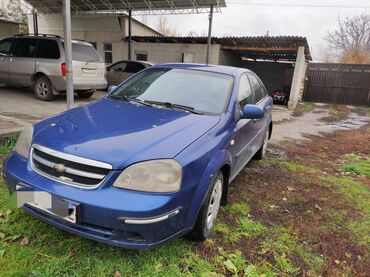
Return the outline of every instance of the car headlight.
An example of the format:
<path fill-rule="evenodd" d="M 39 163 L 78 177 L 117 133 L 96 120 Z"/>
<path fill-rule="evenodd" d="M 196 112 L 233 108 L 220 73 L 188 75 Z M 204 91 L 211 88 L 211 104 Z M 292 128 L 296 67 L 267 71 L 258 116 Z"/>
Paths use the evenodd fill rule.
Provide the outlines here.
<path fill-rule="evenodd" d="M 18 138 L 15 148 L 15 151 L 20 155 L 27 159 L 28 159 L 29 155 L 29 151 L 31 146 L 31 143 L 33 135 L 33 126 L 27 126 L 29 127 L 25 127 Z"/>
<path fill-rule="evenodd" d="M 115 187 L 139 191 L 152 192 L 175 192 L 179 191 L 182 178 L 182 168 L 177 161 L 170 159 L 163 159 L 161 160 L 154 160 L 141 162 L 130 166 L 121 173 L 113 185 Z"/>

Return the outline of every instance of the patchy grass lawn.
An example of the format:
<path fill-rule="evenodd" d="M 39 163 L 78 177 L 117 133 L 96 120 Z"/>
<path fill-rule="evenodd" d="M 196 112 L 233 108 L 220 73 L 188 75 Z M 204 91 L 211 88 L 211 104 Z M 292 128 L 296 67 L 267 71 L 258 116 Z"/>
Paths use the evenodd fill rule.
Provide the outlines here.
<path fill-rule="evenodd" d="M 145 251 L 130 251 L 101 244 L 74 236 L 43 223 L 22 211 L 9 207 L 7 189 L 0 180 L 0 276 L 119 276 L 123 275 L 160 276 L 223 276 L 370 276 L 370 182 L 369 178 L 370 126 L 352 131 L 343 131 L 322 137 L 311 137 L 312 142 L 304 145 L 283 145 L 272 152 L 267 159 L 259 162 L 254 161 L 246 167 L 232 184 L 228 206 L 222 208 L 215 232 L 211 239 L 199 244 L 183 239 L 179 239 L 157 249 Z M 10 142 L 0 153 L 8 152 L 15 144 Z M 278 155 L 279 151 L 285 151 L 285 155 Z"/>

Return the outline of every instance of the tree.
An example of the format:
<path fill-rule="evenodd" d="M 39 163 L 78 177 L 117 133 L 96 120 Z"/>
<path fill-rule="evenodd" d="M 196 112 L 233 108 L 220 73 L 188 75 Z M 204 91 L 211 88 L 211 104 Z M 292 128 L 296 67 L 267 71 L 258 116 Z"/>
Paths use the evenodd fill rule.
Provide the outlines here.
<path fill-rule="evenodd" d="M 23 33 L 27 33 L 28 31 L 27 17 L 24 13 L 24 11 L 21 4 L 21 0 L 9 0 L 5 6 L 4 3 L 2 9 L 1 7 L 0 17 L 10 20 L 15 21 L 20 23 L 20 32 Z"/>
<path fill-rule="evenodd" d="M 158 23 L 158 28 L 159 32 L 166 36 L 176 36 L 178 35 L 176 29 L 177 28 L 173 28 L 169 27 L 168 26 L 167 18 L 163 17 L 160 17 Z"/>
<path fill-rule="evenodd" d="M 339 59 L 343 62 L 349 62 L 366 63 L 370 62 L 369 58 L 370 48 L 370 15 L 365 13 L 363 14 L 351 17 L 347 17 L 344 19 L 338 18 L 338 26 L 336 30 L 332 32 L 329 32 L 325 39 L 328 43 L 331 48 L 335 50 L 339 53 Z"/>

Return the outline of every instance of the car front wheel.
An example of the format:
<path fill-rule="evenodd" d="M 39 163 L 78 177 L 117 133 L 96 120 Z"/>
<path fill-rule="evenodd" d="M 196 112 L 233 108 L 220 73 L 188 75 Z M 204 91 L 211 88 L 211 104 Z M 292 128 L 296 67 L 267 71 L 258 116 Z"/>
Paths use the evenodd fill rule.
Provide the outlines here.
<path fill-rule="evenodd" d="M 208 190 L 206 198 L 199 212 L 196 222 L 192 231 L 189 235 L 190 238 L 196 240 L 201 241 L 205 240 L 212 234 L 221 202 L 222 194 L 223 190 L 224 180 L 222 172 L 218 172 L 213 179 Z"/>

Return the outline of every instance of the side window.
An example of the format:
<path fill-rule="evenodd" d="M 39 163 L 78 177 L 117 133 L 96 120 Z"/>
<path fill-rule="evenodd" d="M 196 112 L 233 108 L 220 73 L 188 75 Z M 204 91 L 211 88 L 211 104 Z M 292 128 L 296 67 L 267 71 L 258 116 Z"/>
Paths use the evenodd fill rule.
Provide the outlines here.
<path fill-rule="evenodd" d="M 136 56 L 136 60 L 145 61 L 149 60 L 148 59 L 148 58 L 147 54 L 143 53 L 137 53 Z"/>
<path fill-rule="evenodd" d="M 0 42 L 0 56 L 9 56 L 11 49 L 13 41 L 13 39 L 5 39 L 1 41 Z"/>
<path fill-rule="evenodd" d="M 139 63 L 134 62 L 130 62 L 126 67 L 125 72 L 132 73 L 136 73 L 146 68 L 145 67 L 145 66 Z"/>
<path fill-rule="evenodd" d="M 104 62 L 107 64 L 111 64 L 113 60 L 112 51 L 112 44 L 110 43 L 104 43 Z"/>
<path fill-rule="evenodd" d="M 255 96 L 255 103 L 257 103 L 265 97 L 266 93 L 264 88 L 261 83 L 257 77 L 251 74 L 248 74 L 248 77 L 253 91 Z"/>
<path fill-rule="evenodd" d="M 238 99 L 237 99 L 240 105 L 240 107 L 244 107 L 247 104 L 254 104 L 253 95 L 252 89 L 248 79 L 246 75 L 242 75 L 240 79 L 238 95 Z"/>
<path fill-rule="evenodd" d="M 60 58 L 60 54 L 58 45 L 56 41 L 55 40 L 41 39 L 39 42 L 38 53 L 37 57 L 39 58 L 50 59 L 58 59 Z"/>
<path fill-rule="evenodd" d="M 124 62 L 120 62 L 122 63 L 119 63 L 112 65 L 109 69 L 110 72 L 124 72 L 127 65 L 128 64 Z"/>
<path fill-rule="evenodd" d="M 15 57 L 19 57 L 30 58 L 35 57 L 36 51 L 36 47 L 37 41 L 36 39 L 32 39 L 22 38 L 23 39 L 18 39 L 15 45 L 14 54 Z"/>

